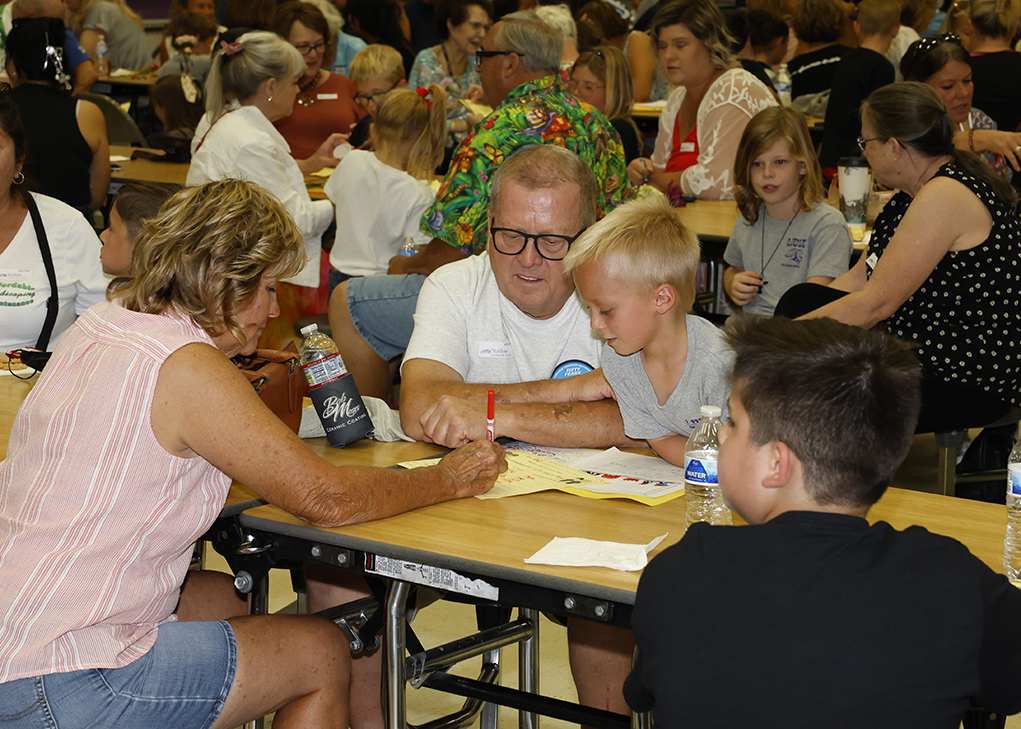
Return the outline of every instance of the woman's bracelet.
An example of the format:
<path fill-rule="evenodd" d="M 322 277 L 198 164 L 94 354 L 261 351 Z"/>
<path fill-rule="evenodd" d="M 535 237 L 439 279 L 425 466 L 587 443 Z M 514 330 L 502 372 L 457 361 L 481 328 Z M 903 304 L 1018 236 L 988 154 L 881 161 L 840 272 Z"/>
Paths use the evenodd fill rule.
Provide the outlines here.
<path fill-rule="evenodd" d="M 974 143 L 974 133 L 975 129 L 971 126 L 968 133 L 968 140 L 970 151 L 974 153 L 976 151 Z"/>

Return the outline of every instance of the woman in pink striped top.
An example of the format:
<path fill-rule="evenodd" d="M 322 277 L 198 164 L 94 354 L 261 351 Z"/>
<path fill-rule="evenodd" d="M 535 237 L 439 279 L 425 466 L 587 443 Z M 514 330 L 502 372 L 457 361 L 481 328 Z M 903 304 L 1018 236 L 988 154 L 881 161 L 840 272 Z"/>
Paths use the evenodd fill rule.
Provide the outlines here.
<path fill-rule="evenodd" d="M 268 318 L 276 316 L 275 282 L 304 266 L 303 239 L 277 200 L 254 184 L 229 179 L 179 191 L 146 226 L 134 250 L 132 278 L 115 279 L 106 301 L 91 308 L 67 331 L 15 420 L 6 460 L 0 464 L 0 723 L 5 727 L 82 726 L 233 727 L 275 710 L 277 727 L 347 727 L 349 654 L 345 637 L 332 623 L 313 616 L 243 616 L 217 622 L 179 620 L 177 604 L 211 605 L 202 585 L 184 580 L 194 541 L 207 530 L 224 504 L 232 477 L 241 480 L 264 498 L 313 523 L 326 526 L 367 520 L 487 490 L 505 465 L 500 446 L 475 442 L 449 455 L 438 466 L 402 472 L 360 467 L 336 468 L 315 455 L 265 407 L 228 357 L 252 350 Z M 221 616 L 193 609 L 186 617 L 215 619 Z"/>

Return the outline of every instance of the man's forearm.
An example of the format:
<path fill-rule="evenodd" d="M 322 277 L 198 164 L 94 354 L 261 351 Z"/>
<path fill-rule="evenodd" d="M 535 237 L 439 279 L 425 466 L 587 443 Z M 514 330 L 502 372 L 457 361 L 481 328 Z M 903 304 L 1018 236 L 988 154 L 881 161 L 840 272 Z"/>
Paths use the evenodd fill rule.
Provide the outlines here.
<path fill-rule="evenodd" d="M 502 405 L 497 408 L 496 421 L 497 434 L 540 445 L 563 447 L 607 448 L 614 446 L 628 446 L 643 447 L 648 444 L 644 441 L 633 441 L 625 435 L 622 421 L 616 401 L 608 399 L 592 402 L 535 403 Z"/>

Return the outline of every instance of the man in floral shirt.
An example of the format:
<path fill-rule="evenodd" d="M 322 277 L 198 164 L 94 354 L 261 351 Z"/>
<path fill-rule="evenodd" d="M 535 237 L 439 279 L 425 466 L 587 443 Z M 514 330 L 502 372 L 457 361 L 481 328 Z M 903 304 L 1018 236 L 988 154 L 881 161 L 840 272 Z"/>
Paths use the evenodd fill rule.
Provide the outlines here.
<path fill-rule="evenodd" d="M 495 111 L 478 124 L 457 149 L 434 205 L 423 216 L 422 229 L 436 237 L 417 254 L 411 257 L 397 256 L 390 263 L 390 276 L 353 279 L 338 286 L 330 301 L 330 322 L 333 335 L 361 393 L 390 400 L 390 361 L 402 355 L 410 338 L 417 299 L 424 277 L 440 266 L 485 250 L 490 177 L 503 160 L 523 145 L 556 144 L 575 152 L 591 167 L 601 188 L 599 207 L 603 215 L 631 196 L 622 146 L 608 119 L 592 107 L 568 94 L 558 68 L 563 40 L 532 11 L 509 14 L 489 30 L 476 57 L 487 102 Z"/>

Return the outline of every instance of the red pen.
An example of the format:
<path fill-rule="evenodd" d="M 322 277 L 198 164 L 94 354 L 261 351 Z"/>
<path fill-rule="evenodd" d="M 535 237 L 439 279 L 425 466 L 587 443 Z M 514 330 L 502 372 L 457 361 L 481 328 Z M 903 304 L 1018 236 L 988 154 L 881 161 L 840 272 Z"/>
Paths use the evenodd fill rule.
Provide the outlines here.
<path fill-rule="evenodd" d="M 489 389 L 488 394 L 487 425 L 487 438 L 489 441 L 493 441 L 495 436 L 495 410 L 494 391 Z"/>

